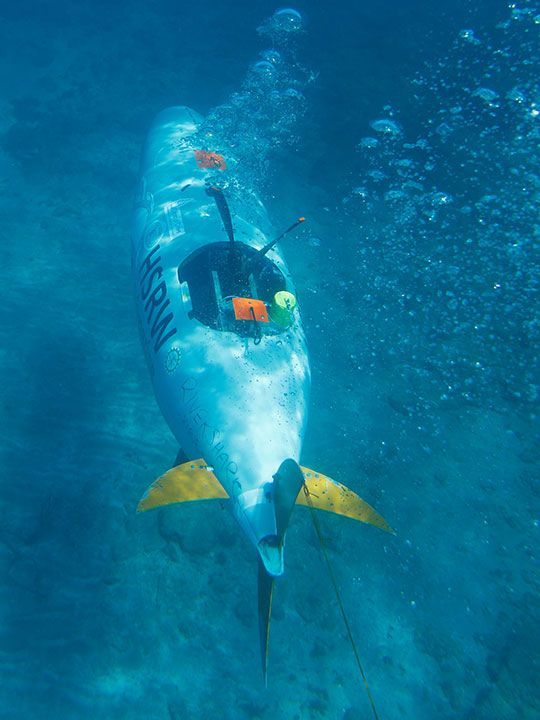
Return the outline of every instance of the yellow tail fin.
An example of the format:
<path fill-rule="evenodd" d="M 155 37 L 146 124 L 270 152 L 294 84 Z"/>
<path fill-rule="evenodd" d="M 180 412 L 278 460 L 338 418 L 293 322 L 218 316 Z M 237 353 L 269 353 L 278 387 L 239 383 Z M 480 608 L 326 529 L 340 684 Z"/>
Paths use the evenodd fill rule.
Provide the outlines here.
<path fill-rule="evenodd" d="M 174 467 L 156 480 L 149 488 L 138 504 L 137 513 L 170 504 L 190 501 L 212 499 L 225 499 L 229 496 L 205 461 L 201 458 Z M 305 467 L 301 467 L 312 506 L 317 509 L 334 513 L 373 525 L 387 532 L 394 533 L 390 525 L 373 508 L 350 489 L 326 476 Z M 302 488 L 296 499 L 296 505 L 308 506 L 308 502 Z"/>
<path fill-rule="evenodd" d="M 210 468 L 202 458 L 172 468 L 152 484 L 138 504 L 137 512 L 140 512 L 174 503 L 208 499 L 228 498 L 228 495 Z"/>
<path fill-rule="evenodd" d="M 373 525 L 387 532 L 395 534 L 395 532 L 382 516 L 377 513 L 373 508 L 350 489 L 326 476 L 304 467 L 301 467 L 311 502 L 314 508 L 331 512 Z M 307 506 L 308 502 L 302 489 L 297 498 L 296 504 Z"/>

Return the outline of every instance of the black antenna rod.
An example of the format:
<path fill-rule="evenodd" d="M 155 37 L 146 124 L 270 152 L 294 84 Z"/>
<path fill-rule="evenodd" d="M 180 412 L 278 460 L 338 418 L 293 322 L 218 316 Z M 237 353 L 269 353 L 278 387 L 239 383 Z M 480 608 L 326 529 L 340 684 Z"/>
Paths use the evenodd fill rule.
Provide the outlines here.
<path fill-rule="evenodd" d="M 232 250 L 234 244 L 234 234 L 230 212 L 227 202 L 223 193 L 218 187 L 214 186 L 206 187 L 206 194 L 214 198 L 221 218 L 230 241 Z"/>
<path fill-rule="evenodd" d="M 293 224 L 284 231 L 276 238 L 268 243 L 259 250 L 260 254 L 264 255 L 278 243 L 284 236 L 297 227 L 297 226 L 305 221 L 305 217 L 299 217 Z"/>

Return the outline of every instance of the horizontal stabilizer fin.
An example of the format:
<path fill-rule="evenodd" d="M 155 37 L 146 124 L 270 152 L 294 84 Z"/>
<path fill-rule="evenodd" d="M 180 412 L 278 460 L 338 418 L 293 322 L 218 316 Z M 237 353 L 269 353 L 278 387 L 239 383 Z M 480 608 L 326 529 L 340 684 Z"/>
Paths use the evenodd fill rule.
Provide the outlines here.
<path fill-rule="evenodd" d="M 211 499 L 226 499 L 228 495 L 210 468 L 203 459 L 199 459 L 184 463 L 169 470 L 152 484 L 138 504 L 137 512 L 140 512 L 174 503 Z"/>
<path fill-rule="evenodd" d="M 304 467 L 301 467 L 305 480 L 305 485 L 309 493 L 309 499 L 314 508 L 331 512 L 373 525 L 387 532 L 396 533 L 382 516 L 377 513 L 371 506 L 350 489 L 326 476 Z M 296 504 L 309 506 L 303 487 L 296 500 Z"/>

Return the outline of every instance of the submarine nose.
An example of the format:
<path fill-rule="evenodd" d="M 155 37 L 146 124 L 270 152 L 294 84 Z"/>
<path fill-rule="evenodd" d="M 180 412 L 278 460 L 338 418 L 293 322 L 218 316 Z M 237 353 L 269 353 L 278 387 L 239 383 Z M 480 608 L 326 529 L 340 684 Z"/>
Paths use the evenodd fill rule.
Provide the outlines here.
<path fill-rule="evenodd" d="M 284 571 L 283 544 L 280 543 L 277 535 L 269 535 L 260 540 L 258 544 L 258 550 L 266 571 L 270 575 L 274 577 L 282 575 Z"/>

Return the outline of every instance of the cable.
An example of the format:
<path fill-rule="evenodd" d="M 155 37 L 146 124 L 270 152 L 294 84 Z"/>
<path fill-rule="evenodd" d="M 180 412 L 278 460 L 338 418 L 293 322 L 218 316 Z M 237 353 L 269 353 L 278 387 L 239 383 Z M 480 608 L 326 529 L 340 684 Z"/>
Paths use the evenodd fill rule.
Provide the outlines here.
<path fill-rule="evenodd" d="M 313 505 L 311 500 L 309 491 L 305 482 L 303 486 L 304 493 L 310 509 L 310 513 L 326 564 L 340 610 L 353 651 L 358 668 L 368 697 L 375 720 L 379 720 L 379 716 L 377 712 L 372 694 L 359 655 L 349 622 L 345 610 L 335 575 L 334 574 Z"/>

